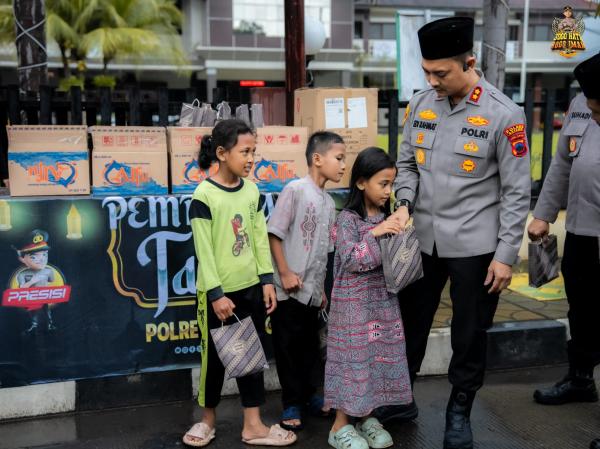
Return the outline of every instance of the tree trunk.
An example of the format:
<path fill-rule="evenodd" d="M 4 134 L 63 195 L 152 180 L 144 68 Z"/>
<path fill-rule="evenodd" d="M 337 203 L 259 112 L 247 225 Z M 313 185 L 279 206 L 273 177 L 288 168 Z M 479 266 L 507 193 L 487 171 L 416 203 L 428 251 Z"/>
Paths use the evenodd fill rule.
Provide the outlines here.
<path fill-rule="evenodd" d="M 482 54 L 482 69 L 487 81 L 496 86 L 500 90 L 504 90 L 505 74 L 506 47 L 508 24 L 508 17 L 509 9 L 507 0 L 484 0 L 483 7 L 483 31 Z"/>
<path fill-rule="evenodd" d="M 71 72 L 69 64 L 69 58 L 68 58 L 66 53 L 66 49 L 64 46 L 60 46 L 61 59 L 63 66 L 63 77 L 66 79 L 70 77 L 71 76 Z"/>
<path fill-rule="evenodd" d="M 41 85 L 47 84 L 47 60 L 45 30 L 45 12 L 43 0 L 13 0 L 13 6 L 15 17 L 17 57 L 18 61 L 19 84 L 22 91 L 29 91 L 38 92 Z"/>
<path fill-rule="evenodd" d="M 287 125 L 292 125 L 294 120 L 294 94 L 295 90 L 306 85 L 306 70 L 304 30 L 304 0 L 284 0 L 285 32 L 285 50 L 286 102 L 286 121 Z"/>

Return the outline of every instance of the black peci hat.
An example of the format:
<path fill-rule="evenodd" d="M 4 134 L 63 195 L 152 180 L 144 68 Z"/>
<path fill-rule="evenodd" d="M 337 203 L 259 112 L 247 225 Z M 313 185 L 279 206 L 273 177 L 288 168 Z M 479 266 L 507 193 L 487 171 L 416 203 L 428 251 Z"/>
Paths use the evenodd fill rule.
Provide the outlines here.
<path fill-rule="evenodd" d="M 472 50 L 473 46 L 474 24 L 474 19 L 467 17 L 450 17 L 428 23 L 418 30 L 418 35 L 422 57 L 431 60 L 454 57 Z"/>
<path fill-rule="evenodd" d="M 574 74 L 580 85 L 586 98 L 591 99 L 600 100 L 600 52 L 594 56 L 580 63 L 574 70 Z"/>

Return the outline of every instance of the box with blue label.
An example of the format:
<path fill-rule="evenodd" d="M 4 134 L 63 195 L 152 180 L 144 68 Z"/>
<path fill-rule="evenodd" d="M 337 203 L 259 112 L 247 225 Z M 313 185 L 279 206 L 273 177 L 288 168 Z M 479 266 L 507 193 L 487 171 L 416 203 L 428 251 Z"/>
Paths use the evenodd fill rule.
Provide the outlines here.
<path fill-rule="evenodd" d="M 280 192 L 286 184 L 291 181 L 305 176 L 308 172 L 305 154 L 308 140 L 308 128 L 291 126 L 269 126 L 256 129 L 256 146 L 255 163 L 250 176 L 262 192 Z"/>
<path fill-rule="evenodd" d="M 166 131 L 163 127 L 107 126 L 95 126 L 90 128 L 93 142 L 92 161 L 92 194 L 96 196 L 123 195 L 160 195 L 168 193 L 168 169 Z"/>
<path fill-rule="evenodd" d="M 10 189 L 11 196 L 64 195 L 84 195 L 90 193 L 89 154 L 87 143 L 87 132 L 85 126 L 23 125 L 7 126 L 9 144 L 8 153 Z"/>
<path fill-rule="evenodd" d="M 170 165 L 171 192 L 175 194 L 189 194 L 193 193 L 197 185 L 209 176 L 215 174 L 218 169 L 218 164 L 214 164 L 209 170 L 204 170 L 199 167 L 198 161 L 198 157 L 201 141 L 204 135 L 209 135 L 213 132 L 211 127 L 168 127 L 167 131 Z"/>

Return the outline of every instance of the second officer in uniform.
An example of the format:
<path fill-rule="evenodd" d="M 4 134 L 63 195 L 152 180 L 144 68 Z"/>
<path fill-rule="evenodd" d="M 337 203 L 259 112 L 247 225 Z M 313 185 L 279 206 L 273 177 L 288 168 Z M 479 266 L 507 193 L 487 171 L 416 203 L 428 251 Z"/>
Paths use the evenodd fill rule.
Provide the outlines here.
<path fill-rule="evenodd" d="M 569 371 L 566 377 L 550 388 L 535 390 L 534 397 L 539 404 L 558 405 L 570 402 L 598 402 L 598 394 L 594 380 L 594 367 L 600 363 L 600 340 L 596 326 L 600 310 L 600 298 L 597 281 L 600 270 L 600 86 L 600 53 L 578 65 L 574 73 L 583 91 L 573 99 L 567 112 L 557 145 L 557 149 L 533 213 L 534 219 L 528 228 L 529 236 L 534 240 L 545 237 L 549 231 L 549 223 L 555 222 L 564 198 L 568 194 L 566 227 L 567 231 L 562 262 L 562 270 L 569 307 L 568 314 L 571 338 L 567 345 Z M 591 449 L 600 449 L 600 439 L 592 442 Z"/>
<path fill-rule="evenodd" d="M 473 444 L 469 417 L 476 392 L 483 384 L 486 358 L 486 333 L 492 324 L 501 290 L 509 284 L 512 274 L 512 265 L 516 263 L 530 203 L 530 165 L 523 110 L 485 80 L 481 72 L 475 70 L 475 58 L 472 53 L 474 24 L 471 18 L 453 17 L 429 23 L 419 30 L 418 35 L 423 59 L 422 66 L 431 88 L 417 93 L 410 101 L 397 164 L 398 172 L 395 188 L 398 209 L 395 214 L 404 224 L 409 219 L 409 210 L 413 210 L 414 223 L 423 253 L 424 278 L 400 292 L 399 297 L 405 328 L 408 361 L 412 381 L 416 377 L 424 357 L 429 333 L 445 284 L 449 278 L 453 312 L 451 327 L 452 356 L 448 376 L 453 388 L 446 410 L 445 449 L 471 449 Z"/>

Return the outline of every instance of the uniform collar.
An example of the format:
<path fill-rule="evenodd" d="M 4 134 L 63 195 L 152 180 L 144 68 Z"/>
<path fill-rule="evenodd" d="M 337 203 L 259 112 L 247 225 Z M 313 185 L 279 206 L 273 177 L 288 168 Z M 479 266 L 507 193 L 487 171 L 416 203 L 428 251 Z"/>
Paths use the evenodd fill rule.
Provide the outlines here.
<path fill-rule="evenodd" d="M 476 69 L 476 71 L 480 78 L 476 85 L 472 88 L 470 92 L 451 110 L 448 97 L 436 97 L 436 101 L 445 101 L 445 107 L 447 110 L 448 114 L 453 114 L 461 111 L 465 109 L 467 103 L 478 106 L 482 103 L 482 96 L 487 95 L 487 82 L 482 72 Z"/>

